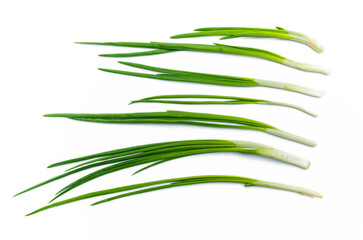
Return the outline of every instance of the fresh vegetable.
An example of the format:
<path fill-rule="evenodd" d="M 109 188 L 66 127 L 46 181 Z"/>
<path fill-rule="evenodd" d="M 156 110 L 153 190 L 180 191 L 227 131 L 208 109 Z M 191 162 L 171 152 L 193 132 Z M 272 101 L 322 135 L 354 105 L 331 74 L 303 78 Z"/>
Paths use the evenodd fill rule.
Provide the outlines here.
<path fill-rule="evenodd" d="M 302 63 L 288 59 L 275 53 L 268 51 L 254 48 L 235 46 L 214 43 L 214 45 L 200 44 L 180 43 L 148 42 L 78 42 L 76 43 L 83 44 L 99 45 L 116 46 L 137 47 L 144 48 L 151 48 L 158 49 L 166 51 L 151 51 L 132 53 L 101 54 L 98 56 L 107 57 L 128 57 L 148 55 L 167 53 L 171 51 L 202 51 L 224 53 L 230 54 L 243 55 L 260 58 L 272 61 L 294 68 L 301 70 L 310 72 L 314 72 L 324 74 L 329 74 L 330 72 L 322 67 L 314 65 Z"/>
<path fill-rule="evenodd" d="M 310 146 L 316 146 L 315 142 L 311 140 L 283 131 L 265 123 L 245 118 L 224 115 L 190 112 L 169 110 L 165 112 L 148 112 L 132 113 L 110 114 L 85 114 L 69 113 L 47 114 L 43 116 L 48 117 L 64 117 L 75 120 L 91 122 L 118 124 L 133 123 L 139 124 L 144 123 L 182 124 L 228 128 L 247 129 L 261 131 L 283 138 Z"/>
<path fill-rule="evenodd" d="M 197 32 L 175 35 L 170 38 L 188 38 L 192 37 L 213 36 L 226 36 L 221 38 L 221 40 L 234 38 L 241 37 L 265 37 L 276 38 L 294 41 L 307 45 L 315 51 L 319 53 L 324 51 L 323 47 L 315 40 L 311 38 L 304 34 L 293 31 L 287 30 L 280 27 L 276 27 L 276 29 L 262 28 L 235 27 L 211 27 L 207 28 L 200 28 L 193 30 Z"/>
<path fill-rule="evenodd" d="M 96 202 L 90 205 L 92 206 L 118 199 L 125 197 L 158 190 L 181 186 L 209 183 L 238 183 L 243 184 L 247 187 L 253 186 L 257 186 L 277 189 L 289 191 L 320 198 L 322 198 L 322 195 L 314 191 L 304 188 L 283 184 L 259 180 L 250 178 L 234 176 L 210 175 L 204 176 L 197 176 L 178 178 L 169 179 L 136 184 L 104 190 L 89 193 L 54 203 L 38 209 L 26 215 L 28 216 L 52 208 L 78 201 L 105 195 L 118 193 L 122 192 L 122 194 L 111 197 Z M 123 193 L 128 190 L 130 192 Z"/>
<path fill-rule="evenodd" d="M 92 180 L 110 173 L 136 166 L 146 164 L 150 164 L 136 171 L 135 174 L 162 163 L 183 157 L 200 154 L 219 152 L 235 152 L 249 154 L 254 154 L 278 160 L 306 169 L 310 166 L 310 162 L 305 159 L 265 145 L 257 143 L 244 141 L 205 139 L 207 140 L 190 140 L 158 143 L 142 145 L 103 152 L 54 163 L 47 168 L 49 168 L 71 164 L 77 164 L 62 174 L 35 185 L 15 195 L 16 196 L 62 178 L 96 167 L 105 166 L 105 167 L 90 173 L 69 184 L 58 192 L 53 200 L 81 185 Z"/>
<path fill-rule="evenodd" d="M 185 94 L 183 95 L 164 95 L 154 96 L 132 101 L 130 104 L 147 102 L 145 103 L 159 103 L 182 104 L 257 104 L 272 105 L 283 106 L 293 108 L 315 117 L 318 115 L 306 109 L 296 105 L 287 103 L 277 102 L 265 100 L 248 98 L 236 97 L 228 96 L 206 95 L 195 95 Z M 220 100 L 208 100 L 210 99 L 222 99 Z M 197 100 L 188 100 L 190 99 L 199 99 Z M 182 98 L 184 100 L 178 100 Z"/>
<path fill-rule="evenodd" d="M 124 75 L 134 76 L 155 79 L 183 82 L 191 82 L 209 84 L 230 86 L 239 87 L 251 87 L 258 86 L 274 88 L 301 93 L 307 95 L 316 97 L 320 97 L 324 95 L 324 92 L 319 90 L 309 88 L 293 84 L 274 81 L 258 79 L 231 76 L 211 74 L 183 71 L 154 67 L 146 65 L 128 62 L 119 61 L 119 63 L 129 66 L 148 70 L 163 73 L 161 74 L 150 74 L 117 70 L 100 68 L 98 69 L 102 71 Z"/>

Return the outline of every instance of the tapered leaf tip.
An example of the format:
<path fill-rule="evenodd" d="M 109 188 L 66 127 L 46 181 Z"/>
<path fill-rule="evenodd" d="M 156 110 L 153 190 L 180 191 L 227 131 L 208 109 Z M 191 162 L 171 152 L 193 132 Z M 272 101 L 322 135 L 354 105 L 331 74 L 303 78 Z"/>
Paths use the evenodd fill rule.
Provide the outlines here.
<path fill-rule="evenodd" d="M 115 55 L 115 54 L 98 54 L 99 57 L 110 57 L 110 56 Z M 116 55 L 118 55 L 116 54 Z"/>
<path fill-rule="evenodd" d="M 16 197 L 29 191 L 33 189 L 34 188 L 29 188 L 27 189 L 22 191 L 12 196 L 15 197 Z"/>
<path fill-rule="evenodd" d="M 44 114 L 43 117 L 57 117 L 60 115 L 58 114 Z"/>
<path fill-rule="evenodd" d="M 196 29 L 192 30 L 194 31 L 202 31 L 208 29 L 206 28 L 198 28 Z"/>
<path fill-rule="evenodd" d="M 227 35 L 229 36 L 225 36 L 218 39 L 220 40 L 224 40 L 232 37 L 230 36 L 232 35 Z"/>
<path fill-rule="evenodd" d="M 90 206 L 93 206 L 108 202 L 109 202 L 109 199 L 105 199 L 98 201 L 91 204 Z"/>
<path fill-rule="evenodd" d="M 58 166 L 57 164 L 50 164 L 52 165 L 48 165 L 47 168 L 52 168 Z"/>
<path fill-rule="evenodd" d="M 18 193 L 12 196 L 13 197 L 15 197 L 23 193 L 21 192 Z"/>
<path fill-rule="evenodd" d="M 22 191 L 21 191 L 12 196 L 12 197 L 16 197 L 28 191 L 29 190 L 24 190 Z"/>
<path fill-rule="evenodd" d="M 47 206 L 45 207 L 40 208 L 36 210 L 34 210 L 34 211 L 27 214 L 24 216 L 30 216 L 42 211 L 47 210 L 45 209 L 49 209 L 49 207 Z"/>
<path fill-rule="evenodd" d="M 38 211 L 34 211 L 32 212 L 25 215 L 26 216 L 30 216 L 36 213 Z"/>
<path fill-rule="evenodd" d="M 118 63 L 123 64 L 129 66 L 134 66 L 132 67 L 137 66 L 139 65 L 136 63 L 124 61 L 118 61 Z"/>
<path fill-rule="evenodd" d="M 89 42 L 73 42 L 76 44 L 93 44 L 95 43 Z"/>
<path fill-rule="evenodd" d="M 67 192 L 66 190 L 65 192 L 63 188 L 62 190 L 58 191 L 53 199 L 52 199 L 47 203 L 49 204 L 53 202 L 61 196 Z"/>
<path fill-rule="evenodd" d="M 131 62 L 122 61 L 118 61 L 118 63 L 123 64 L 131 64 Z"/>
<path fill-rule="evenodd" d="M 91 44 L 89 45 L 97 44 L 98 45 L 103 43 L 97 42 L 75 42 L 73 43 L 80 44 Z"/>

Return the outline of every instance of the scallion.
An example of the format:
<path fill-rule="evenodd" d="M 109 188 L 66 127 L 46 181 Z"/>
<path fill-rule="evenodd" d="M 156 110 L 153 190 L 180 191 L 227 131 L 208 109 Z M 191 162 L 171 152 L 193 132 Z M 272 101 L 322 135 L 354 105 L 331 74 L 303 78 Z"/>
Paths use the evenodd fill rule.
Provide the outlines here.
<path fill-rule="evenodd" d="M 306 109 L 296 105 L 288 103 L 277 102 L 265 100 L 248 98 L 237 97 L 229 96 L 207 95 L 195 95 L 185 94 L 183 95 L 162 95 L 149 97 L 137 100 L 131 101 L 130 104 L 139 103 L 158 103 L 181 104 L 232 104 L 230 105 L 237 104 L 255 104 L 274 105 L 288 107 L 293 108 L 315 117 L 318 115 Z M 208 100 L 210 99 L 221 99 L 219 100 Z M 188 100 L 190 99 L 199 99 L 197 100 Z"/>
<path fill-rule="evenodd" d="M 200 28 L 193 30 L 197 32 L 175 35 L 170 38 L 188 38 L 192 37 L 213 36 L 226 36 L 221 38 L 221 40 L 234 38 L 241 37 L 263 37 L 276 38 L 294 41 L 307 45 L 315 51 L 319 53 L 324 51 L 323 47 L 315 40 L 311 38 L 304 34 L 293 31 L 287 30 L 280 27 L 276 27 L 276 29 L 262 28 L 235 27 L 211 27 L 207 28 Z"/>
<path fill-rule="evenodd" d="M 311 140 L 283 131 L 268 124 L 245 118 L 224 115 L 201 113 L 169 110 L 165 112 L 148 112 L 132 113 L 110 114 L 85 114 L 69 113 L 47 114 L 43 116 L 48 117 L 63 117 L 75 120 L 91 122 L 119 124 L 131 123 L 136 124 L 154 123 L 171 124 L 179 124 L 194 125 L 214 127 L 230 128 L 254 130 L 265 132 L 276 136 L 300 143 L 310 146 L 316 146 L 315 142 Z"/>
<path fill-rule="evenodd" d="M 98 68 L 102 71 L 124 75 L 140 77 L 163 80 L 171 81 L 186 82 L 191 82 L 207 84 L 221 85 L 239 87 L 251 87 L 258 86 L 274 88 L 295 92 L 307 95 L 316 97 L 320 97 L 324 95 L 324 91 L 308 88 L 306 87 L 288 83 L 258 79 L 221 75 L 184 71 L 177 70 L 155 67 L 141 64 L 126 62 L 119 61 L 119 63 L 129 66 L 148 70 L 163 73 L 161 74 L 150 74 L 118 70 L 110 69 Z"/>
<path fill-rule="evenodd" d="M 207 153 L 224 152 L 235 152 L 247 154 L 254 154 L 274 159 L 300 167 L 306 169 L 310 166 L 310 162 L 305 159 L 277 149 L 258 143 L 244 141 L 207 139 L 205 140 L 191 140 L 168 142 L 149 144 L 113 150 L 76 158 L 55 163 L 49 166 L 49 168 L 71 164 L 78 164 L 72 167 L 62 174 L 42 182 L 16 194 L 15 196 L 19 195 L 59 179 L 96 167 L 105 166 L 105 167 L 90 173 L 69 184 L 58 192 L 53 200 L 75 188 L 85 183 L 102 176 L 124 169 L 145 164 L 150 164 L 134 172 L 135 174 L 162 163 L 183 157 Z"/>
<path fill-rule="evenodd" d="M 85 194 L 75 197 L 54 203 L 38 209 L 26 215 L 27 216 L 52 208 L 82 200 L 110 194 L 121 193 L 122 191 L 122 194 L 111 197 L 96 202 L 90 205 L 92 206 L 118 199 L 125 197 L 158 190 L 181 186 L 209 183 L 238 183 L 243 184 L 248 187 L 255 186 L 271 188 L 295 192 L 305 195 L 322 198 L 322 195 L 312 190 L 304 188 L 289 185 L 243 177 L 235 176 L 211 175 L 207 175 L 205 176 L 197 176 L 177 178 L 155 181 L 136 184 L 114 188 L 93 192 Z"/>
<path fill-rule="evenodd" d="M 314 72 L 324 74 L 328 74 L 331 72 L 326 69 L 320 66 L 302 63 L 295 61 L 289 59 L 272 52 L 264 50 L 254 48 L 235 46 L 227 45 L 216 43 L 213 45 L 201 44 L 179 43 L 151 42 L 84 42 L 78 42 L 76 43 L 83 44 L 99 45 L 116 46 L 137 47 L 144 48 L 150 48 L 168 50 L 164 52 L 156 51 L 157 52 L 151 51 L 132 53 L 101 54 L 98 56 L 107 57 L 130 57 L 137 56 L 158 54 L 167 53 L 170 51 L 199 51 L 214 52 L 231 54 L 242 55 L 260 58 L 272 61 L 297 69 L 310 72 Z"/>

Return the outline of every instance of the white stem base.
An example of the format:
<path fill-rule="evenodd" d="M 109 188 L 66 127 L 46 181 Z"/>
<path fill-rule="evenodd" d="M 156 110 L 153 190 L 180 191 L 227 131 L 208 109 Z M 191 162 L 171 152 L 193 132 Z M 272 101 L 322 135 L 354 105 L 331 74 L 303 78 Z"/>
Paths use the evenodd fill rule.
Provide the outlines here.
<path fill-rule="evenodd" d="M 249 185 L 266 187 L 278 189 L 295 192 L 299 193 L 303 195 L 307 195 L 316 197 L 321 198 L 322 198 L 322 195 L 312 190 L 300 187 L 293 186 L 284 184 L 270 182 L 258 180 L 259 181 L 254 182 L 251 184 Z"/>
<path fill-rule="evenodd" d="M 327 75 L 331 73 L 332 72 L 328 70 L 321 66 L 314 65 L 302 63 L 294 61 L 288 59 L 284 59 L 282 63 L 283 64 L 288 66 L 294 68 L 301 70 L 310 72 L 314 72 L 323 74 Z"/>
<path fill-rule="evenodd" d="M 287 103 L 277 102 L 271 102 L 267 103 L 260 103 L 263 104 L 267 104 L 283 106 L 293 108 L 303 112 L 311 116 L 316 117 L 317 117 L 317 114 L 314 113 L 304 108 L 297 105 Z"/>
<path fill-rule="evenodd" d="M 325 91 L 314 89 L 313 89 L 306 87 L 289 83 L 284 86 L 284 89 L 297 92 L 300 92 L 304 94 L 316 97 L 322 97 L 325 93 Z"/>
<path fill-rule="evenodd" d="M 307 95 L 316 97 L 320 97 L 324 95 L 325 93 L 324 91 L 313 89 L 306 87 L 288 83 L 274 81 L 258 79 L 254 79 L 254 83 L 255 82 L 261 86 L 262 86 L 281 89 L 296 92 L 301 93 Z"/>
<path fill-rule="evenodd" d="M 297 32 L 289 31 L 289 36 L 293 37 L 292 38 L 292 40 L 308 45 L 311 48 L 318 53 L 322 53 L 324 50 L 323 46 L 316 41 L 316 40 L 309 37 L 304 34 L 299 33 Z"/>
<path fill-rule="evenodd" d="M 305 159 L 286 152 L 273 148 L 269 146 L 253 142 L 242 141 L 232 140 L 228 140 L 231 142 L 235 144 L 237 148 L 256 150 L 259 155 L 275 159 L 294 165 L 298 166 L 305 169 L 309 168 L 310 164 L 310 162 L 309 161 Z"/>
<path fill-rule="evenodd" d="M 305 169 L 308 169 L 310 165 L 310 161 L 309 161 L 305 159 L 286 152 L 272 148 L 263 148 L 258 150 L 258 154 L 260 154 L 260 155 L 272 158 L 291 164 L 298 166 Z"/>
<path fill-rule="evenodd" d="M 231 142 L 235 144 L 237 146 L 235 147 L 244 148 L 258 149 L 263 148 L 270 148 L 269 146 L 253 142 L 244 141 L 234 140 L 228 140 Z"/>
<path fill-rule="evenodd" d="M 284 138 L 290 140 L 304 144 L 310 146 L 314 147 L 318 145 L 317 144 L 316 142 L 309 139 L 304 138 L 287 132 L 283 131 L 279 129 L 275 129 L 269 128 L 264 131 L 270 134 Z"/>
<path fill-rule="evenodd" d="M 317 52 L 320 53 L 324 52 L 324 48 L 321 44 L 317 42 L 317 40 L 310 38 L 309 39 L 308 45 Z"/>

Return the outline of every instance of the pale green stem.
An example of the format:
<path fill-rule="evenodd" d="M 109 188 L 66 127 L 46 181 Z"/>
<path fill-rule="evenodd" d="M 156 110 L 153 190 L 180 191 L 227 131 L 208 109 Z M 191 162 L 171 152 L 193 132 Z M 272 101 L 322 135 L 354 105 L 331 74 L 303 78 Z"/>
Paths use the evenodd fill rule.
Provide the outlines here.
<path fill-rule="evenodd" d="M 258 148 L 256 149 L 265 148 L 270 148 L 266 145 L 265 145 L 258 143 L 246 141 L 234 140 L 228 140 L 231 142 L 237 146 L 237 147 L 242 148 L 250 148 L 254 149 Z"/>
<path fill-rule="evenodd" d="M 257 150 L 257 154 L 267 157 L 275 159 L 294 165 L 298 166 L 302 168 L 307 169 L 309 168 L 310 164 L 309 160 L 299 157 L 294 155 L 262 144 L 252 142 L 240 141 L 230 140 L 230 142 L 235 143 L 237 147 L 245 149 Z"/>
<path fill-rule="evenodd" d="M 282 62 L 282 64 L 301 70 L 310 72 L 314 72 L 323 74 L 327 75 L 331 73 L 329 70 L 321 66 L 309 64 L 297 62 L 298 61 L 293 61 L 288 59 L 284 59 Z"/>
<path fill-rule="evenodd" d="M 316 97 L 320 97 L 324 95 L 325 93 L 324 91 L 313 89 L 306 87 L 288 83 L 273 81 L 258 79 L 254 79 L 254 83 L 255 82 L 261 86 L 269 87 L 274 88 L 282 89 L 300 93 L 307 95 Z"/>
<path fill-rule="evenodd" d="M 316 197 L 321 198 L 322 198 L 322 195 L 312 190 L 300 187 L 293 186 L 284 184 L 270 182 L 258 180 L 259 181 L 254 182 L 250 184 L 246 184 L 246 186 L 257 186 L 273 188 L 278 189 L 295 192 L 299 193 L 303 195 L 307 195 Z"/>
<path fill-rule="evenodd" d="M 258 104 L 262 104 L 267 105 L 265 104 L 276 105 L 290 107 L 301 111 L 315 117 L 317 117 L 317 114 L 314 113 L 304 108 L 297 105 L 286 103 L 279 102 L 275 102 L 269 101 L 271 102 L 267 102 L 255 103 Z"/>
<path fill-rule="evenodd" d="M 264 131 L 270 134 L 294 141 L 299 142 L 306 145 L 315 147 L 317 144 L 317 143 L 309 139 L 304 138 L 287 132 L 283 131 L 279 129 L 269 128 L 268 128 Z"/>
<path fill-rule="evenodd" d="M 315 50 L 316 52 L 321 53 L 324 51 L 324 47 L 319 43 L 318 44 L 317 40 L 310 38 L 308 44 L 311 48 Z"/>
<path fill-rule="evenodd" d="M 295 155 L 276 149 L 269 147 L 267 148 L 262 148 L 257 150 L 257 153 L 260 155 L 267 157 L 273 158 L 290 164 L 298 166 L 305 169 L 308 169 L 310 165 L 310 161 Z"/>
<path fill-rule="evenodd" d="M 314 39 L 309 37 L 306 35 L 292 31 L 289 31 L 288 29 L 288 35 L 292 37 L 292 40 L 303 43 L 309 46 L 315 51 L 319 53 L 322 53 L 324 50 L 323 46 Z"/>

